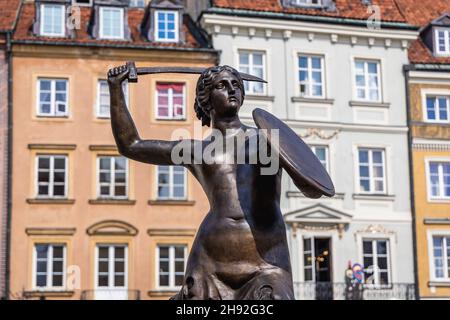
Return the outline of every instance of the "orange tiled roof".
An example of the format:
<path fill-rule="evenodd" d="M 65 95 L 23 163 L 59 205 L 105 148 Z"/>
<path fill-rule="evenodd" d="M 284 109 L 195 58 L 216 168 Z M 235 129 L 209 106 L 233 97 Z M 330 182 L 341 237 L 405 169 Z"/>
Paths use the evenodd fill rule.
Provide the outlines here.
<path fill-rule="evenodd" d="M 138 8 L 128 8 L 128 22 L 131 33 L 131 41 L 127 40 L 115 40 L 93 39 L 88 32 L 87 29 L 90 19 L 92 8 L 88 7 L 81 8 L 81 28 L 75 31 L 75 37 L 71 38 L 45 37 L 32 34 L 32 28 L 35 16 L 35 7 L 33 3 L 28 3 L 23 5 L 17 24 L 16 30 L 13 37 L 13 41 L 22 41 L 26 40 L 52 43 L 88 45 L 125 45 L 128 47 L 145 47 L 190 48 L 202 48 L 201 44 L 196 38 L 188 27 L 187 22 L 189 18 L 185 16 L 184 22 L 182 30 L 185 34 L 185 43 L 172 43 L 150 42 L 142 37 L 139 31 L 139 27 L 143 20 L 145 11 Z"/>
<path fill-rule="evenodd" d="M 432 21 L 438 18 L 444 14 L 450 12 L 450 0 L 396 0 L 399 8 L 408 23 L 411 24 L 423 27 L 427 25 Z M 411 63 L 416 64 L 420 63 L 427 64 L 450 64 L 450 58 L 446 57 L 435 57 L 431 51 L 424 44 L 421 39 L 417 39 L 410 47 L 409 52 L 409 59 Z"/>
<path fill-rule="evenodd" d="M 6 31 L 7 30 L 12 30 L 14 26 L 19 9 L 20 8 L 21 0 L 0 0 L 0 30 Z"/>
<path fill-rule="evenodd" d="M 243 0 L 213 0 L 213 6 L 219 8 L 242 9 L 257 11 L 277 12 L 298 14 L 341 18 L 365 20 L 372 14 L 367 12 L 367 5 L 364 5 L 361 0 L 335 0 L 336 7 L 336 11 L 328 11 L 321 9 L 307 8 L 286 8 L 281 5 L 281 0 L 259 0 L 255 1 Z M 395 0 L 373 0 L 372 3 L 380 7 L 381 20 L 388 22 L 405 22 L 404 18 L 398 9 Z"/>

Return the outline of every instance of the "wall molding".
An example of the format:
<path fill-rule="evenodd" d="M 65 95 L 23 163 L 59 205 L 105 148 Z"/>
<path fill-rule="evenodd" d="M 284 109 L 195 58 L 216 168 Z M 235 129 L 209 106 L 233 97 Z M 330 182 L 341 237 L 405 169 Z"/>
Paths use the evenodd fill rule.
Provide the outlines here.
<path fill-rule="evenodd" d="M 42 228 L 36 227 L 38 228 L 26 228 L 24 232 L 28 235 L 51 236 L 70 236 L 75 234 L 76 230 L 76 228 Z"/>

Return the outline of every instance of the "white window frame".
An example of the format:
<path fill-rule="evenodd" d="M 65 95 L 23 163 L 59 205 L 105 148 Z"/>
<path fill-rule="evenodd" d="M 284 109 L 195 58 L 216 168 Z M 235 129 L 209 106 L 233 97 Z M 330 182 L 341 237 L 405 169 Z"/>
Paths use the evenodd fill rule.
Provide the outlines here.
<path fill-rule="evenodd" d="M 447 277 L 441 278 L 437 278 L 435 275 L 434 251 L 433 242 L 433 237 L 450 237 L 450 230 L 427 230 L 428 249 L 429 271 L 429 277 L 430 281 L 435 282 L 446 282 L 450 283 L 450 273 Z M 443 253 L 444 260 L 444 264 L 443 266 L 444 270 L 448 270 L 448 261 L 445 256 L 446 256 L 445 249 Z"/>
<path fill-rule="evenodd" d="M 425 97 L 425 101 L 423 106 L 424 108 L 424 118 L 426 122 L 435 123 L 450 123 L 450 96 L 436 94 L 436 95 L 431 94 L 427 94 Z M 447 120 L 441 120 L 440 117 L 439 107 L 437 103 L 440 98 L 445 98 L 446 100 Z M 428 106 L 427 102 L 429 98 L 434 98 L 434 110 L 436 117 L 437 118 L 433 119 L 428 118 Z"/>
<path fill-rule="evenodd" d="M 436 55 L 443 56 L 449 56 L 450 54 L 450 29 L 448 28 L 436 28 L 434 29 L 435 49 Z M 440 50 L 439 41 L 439 32 L 444 32 L 445 50 L 443 51 Z"/>
<path fill-rule="evenodd" d="M 178 11 L 170 10 L 155 10 L 154 15 L 154 22 L 155 20 L 154 29 L 154 37 L 155 41 L 160 42 L 179 42 L 179 35 L 180 31 L 179 20 L 179 13 Z M 175 15 L 174 18 L 174 25 L 175 37 L 174 39 L 162 38 L 159 37 L 159 24 L 158 13 L 162 13 L 166 15 L 171 13 Z M 167 32 L 171 30 L 167 28 Z M 166 23 L 166 27 L 169 27 L 167 25 Z"/>
<path fill-rule="evenodd" d="M 101 99 L 101 93 L 102 95 L 101 88 L 102 84 L 106 84 L 108 87 L 107 80 L 102 79 L 97 80 L 97 100 L 95 108 L 96 110 L 96 117 L 100 119 L 110 119 L 110 113 L 109 111 L 108 115 L 101 113 L 100 103 Z M 122 83 L 122 88 L 124 95 L 125 101 L 127 105 L 128 110 L 129 108 L 129 104 L 130 100 L 129 95 L 129 84 L 127 80 L 123 82 Z M 109 92 L 108 90 L 108 97 L 110 100 Z M 109 104 L 109 108 L 111 108 L 110 102 Z"/>
<path fill-rule="evenodd" d="M 38 242 L 33 243 L 33 254 L 32 259 L 33 263 L 32 272 L 32 286 L 33 290 L 40 291 L 63 291 L 66 287 L 66 280 L 67 258 L 67 247 L 66 243 L 54 243 Z M 47 268 L 46 274 L 47 272 L 46 286 L 37 286 L 37 264 L 38 260 L 36 246 L 38 245 L 48 245 L 49 249 L 47 253 Z M 53 286 L 53 246 L 63 246 L 63 258 L 62 281 L 62 286 Z M 48 258 L 51 257 L 51 259 Z"/>
<path fill-rule="evenodd" d="M 430 157 L 425 159 L 425 166 L 426 176 L 427 190 L 428 202 L 450 202 L 450 196 L 445 196 L 444 184 L 443 177 L 443 172 L 441 164 L 446 163 L 450 164 L 450 157 Z M 439 177 L 439 186 L 440 196 L 433 196 L 431 188 L 431 181 L 430 164 L 433 163 L 439 163 L 438 171 Z"/>
<path fill-rule="evenodd" d="M 355 57 L 353 59 L 353 63 L 352 67 L 353 71 L 353 96 L 355 101 L 367 102 L 380 103 L 383 101 L 382 76 L 381 60 Z M 377 63 L 377 75 L 378 79 L 377 83 L 378 95 L 378 99 L 374 100 L 370 99 L 370 87 L 368 86 L 369 82 L 368 63 Z M 364 80 L 365 84 L 364 87 L 358 87 L 356 78 L 358 74 L 357 75 L 357 71 L 356 64 L 358 62 L 364 62 Z M 357 88 L 363 88 L 365 92 L 365 99 L 357 97 Z"/>
<path fill-rule="evenodd" d="M 325 163 L 325 170 L 326 168 L 327 172 L 330 172 L 330 158 L 329 153 L 330 155 L 329 146 L 327 145 L 315 144 L 311 144 L 309 145 L 311 149 L 316 156 L 317 157 L 316 153 L 316 149 L 318 148 L 322 148 L 325 149 L 325 158 L 326 156 Z M 320 162 L 320 159 L 319 160 Z"/>
<path fill-rule="evenodd" d="M 137 8 L 143 8 L 147 5 L 146 4 L 145 0 L 130 0 L 130 7 Z M 144 4 L 142 5 L 138 5 L 139 2 L 141 2 Z"/>
<path fill-rule="evenodd" d="M 113 39 L 111 40 L 118 39 L 124 39 L 124 9 L 122 8 L 108 7 L 100 7 L 99 18 L 99 35 L 101 39 Z M 120 28 L 120 34 L 116 36 L 105 36 L 104 32 L 104 28 L 103 21 L 104 10 L 120 11 L 120 20 L 119 24 Z"/>
<path fill-rule="evenodd" d="M 314 241 L 315 237 L 313 236 L 303 236 L 302 238 L 301 236 L 302 242 L 302 246 L 303 248 L 301 258 L 303 261 L 303 265 L 302 274 L 304 281 L 304 282 L 313 283 L 316 281 L 315 268 L 315 246 Z M 311 264 L 310 266 L 306 267 L 305 254 L 306 252 L 310 252 L 311 260 L 312 258 Z M 307 280 L 305 276 L 305 272 L 307 268 L 312 270 L 311 271 L 311 280 Z M 311 245 L 311 250 L 306 251 L 305 248 L 304 243 L 306 240 L 310 241 Z"/>
<path fill-rule="evenodd" d="M 186 200 L 187 198 L 187 169 L 181 166 L 177 166 L 183 168 L 183 175 L 184 193 L 183 197 L 174 197 L 173 194 L 174 185 L 173 181 L 174 177 L 174 166 L 167 166 L 169 169 L 169 196 L 167 197 L 160 197 L 159 194 L 158 190 L 159 186 L 159 173 L 160 168 L 159 164 L 156 168 L 156 199 L 161 200 Z"/>
<path fill-rule="evenodd" d="M 249 60 L 248 65 L 244 65 L 249 69 L 248 74 L 253 74 L 254 65 L 253 62 L 253 54 L 262 54 L 262 79 L 266 79 L 267 71 L 267 51 L 261 50 L 237 49 L 237 60 L 239 68 L 239 71 L 243 71 L 241 69 L 240 57 L 243 52 L 249 55 Z M 248 90 L 246 90 L 244 94 L 249 95 L 266 96 L 268 93 L 267 84 L 262 83 L 262 88 L 263 88 L 262 92 L 255 92 L 254 88 L 255 82 L 248 82 Z M 245 81 L 244 83 L 244 89 L 245 87 Z"/>
<path fill-rule="evenodd" d="M 325 98 L 326 87 L 325 80 L 326 79 L 325 74 L 325 58 L 323 55 L 317 54 L 304 53 L 300 52 L 297 56 L 297 78 L 296 76 L 298 88 L 297 89 L 300 97 L 310 98 L 321 99 Z M 312 58 L 320 58 L 321 63 L 321 67 L 320 71 L 321 75 L 321 79 L 322 95 L 312 95 L 313 90 L 312 73 L 313 72 L 312 65 Z M 300 57 L 307 57 L 307 66 L 306 70 L 308 74 L 308 91 L 311 93 L 307 95 L 302 93 L 300 87 L 301 83 L 300 76 L 300 71 L 305 71 L 300 66 Z M 315 72 L 319 69 L 314 69 Z"/>
<path fill-rule="evenodd" d="M 358 193 L 363 194 L 387 194 L 388 190 L 387 181 L 387 173 L 386 154 L 387 152 L 385 148 L 369 147 L 358 146 L 356 150 L 357 164 L 356 172 L 357 174 L 357 187 Z M 382 151 L 383 179 L 383 191 L 375 191 L 375 182 L 373 174 L 373 151 Z M 361 177 L 360 174 L 360 164 L 359 151 L 362 150 L 368 150 L 369 180 L 370 191 L 365 191 L 361 189 L 360 182 Z"/>
<path fill-rule="evenodd" d="M 123 290 L 128 288 L 128 264 L 129 260 L 128 251 L 128 244 L 116 243 L 96 243 L 95 248 L 95 269 L 94 286 L 95 290 L 114 289 Z M 120 247 L 124 248 L 124 286 L 116 286 L 110 284 L 114 284 L 114 276 L 116 275 L 114 263 L 115 261 L 115 248 Z M 99 274 L 99 247 L 108 247 L 108 287 L 99 286 L 99 280 L 98 282 Z"/>
<path fill-rule="evenodd" d="M 156 264 L 155 269 L 156 271 L 155 275 L 156 277 L 155 281 L 157 290 L 161 290 L 174 291 L 179 290 L 182 286 L 175 286 L 175 247 L 184 247 L 184 272 L 186 269 L 188 257 L 188 245 L 184 243 L 159 243 L 156 245 L 155 256 L 155 260 Z M 160 261 L 160 247 L 169 247 L 169 286 L 160 286 L 160 273 L 159 269 Z"/>
<path fill-rule="evenodd" d="M 42 117 L 67 117 L 69 114 L 69 80 L 65 78 L 49 78 L 41 77 L 37 79 L 36 86 L 36 112 L 37 116 Z M 50 81 L 50 113 L 45 113 L 41 112 L 40 107 L 41 100 L 40 99 L 40 94 L 41 92 L 40 87 L 41 81 Z M 66 99 L 65 103 L 66 109 L 65 107 L 65 112 L 59 112 L 56 105 L 57 101 L 56 100 L 56 81 L 66 81 Z"/>
<path fill-rule="evenodd" d="M 168 116 L 161 116 L 158 114 L 159 104 L 158 100 L 159 96 L 159 93 L 157 89 L 158 83 L 158 81 L 155 85 L 155 92 L 156 90 L 155 99 L 155 119 L 160 120 L 185 120 L 186 118 L 186 84 L 184 83 L 175 83 L 173 84 L 182 85 L 183 87 L 183 107 L 182 105 L 183 111 L 183 115 L 181 116 L 174 116 L 174 110 L 173 97 L 174 97 L 173 93 L 173 89 L 169 89 L 168 94 Z"/>
<path fill-rule="evenodd" d="M 128 158 L 123 157 L 119 155 L 98 155 L 96 160 L 97 162 L 97 178 L 96 182 L 97 188 L 97 199 L 129 199 L 129 163 Z M 115 159 L 119 157 L 125 158 L 125 196 L 118 196 L 114 195 L 114 190 L 116 185 L 115 178 Z M 102 183 L 100 181 L 100 158 L 109 158 L 110 162 L 110 176 L 109 191 L 109 195 L 101 195 L 101 189 Z M 103 183 L 104 185 L 108 183 Z"/>
<path fill-rule="evenodd" d="M 40 9 L 40 35 L 44 36 L 55 37 L 65 37 L 66 30 L 65 29 L 66 25 L 65 21 L 66 17 L 66 9 L 64 5 L 58 4 L 53 4 L 47 3 L 49 4 L 41 4 Z M 58 33 L 48 33 L 44 32 L 44 19 L 45 15 L 44 13 L 46 6 L 47 8 L 52 7 L 62 7 L 61 23 L 62 31 Z"/>
<path fill-rule="evenodd" d="M 35 190 L 36 198 L 53 199 L 66 199 L 68 196 L 68 169 L 69 171 L 68 164 L 68 155 L 64 154 L 37 154 L 35 158 Z M 57 196 L 53 195 L 54 179 L 54 162 L 55 158 L 65 158 L 65 169 L 64 196 Z M 48 185 L 49 195 L 39 195 L 39 175 L 38 177 L 39 169 L 39 158 L 49 158 L 50 161 L 49 166 L 49 178 Z"/>
<path fill-rule="evenodd" d="M 366 266 L 364 264 L 364 241 L 371 241 L 372 245 L 372 261 L 376 261 L 377 267 L 373 271 L 374 284 L 366 284 L 364 275 L 364 286 L 368 288 L 382 288 L 391 287 L 393 283 L 392 275 L 393 271 L 392 272 L 391 255 L 391 240 L 389 237 L 381 238 L 383 237 L 378 237 L 362 236 L 361 241 L 361 256 L 362 258 L 361 263 L 366 270 Z M 388 284 L 384 285 L 380 285 L 380 278 L 378 268 L 378 252 L 376 244 L 377 241 L 386 241 L 387 271 L 388 269 Z"/>

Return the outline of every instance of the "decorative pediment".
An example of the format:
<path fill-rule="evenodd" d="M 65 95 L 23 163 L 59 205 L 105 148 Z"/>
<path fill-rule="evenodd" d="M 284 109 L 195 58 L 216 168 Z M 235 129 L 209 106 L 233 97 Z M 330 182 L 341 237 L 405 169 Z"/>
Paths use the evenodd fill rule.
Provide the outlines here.
<path fill-rule="evenodd" d="M 311 206 L 295 210 L 290 212 L 285 215 L 285 219 L 286 223 L 310 223 L 333 224 L 346 224 L 350 222 L 352 217 L 351 215 L 341 211 L 334 209 L 323 204 L 319 203 Z"/>
<path fill-rule="evenodd" d="M 96 223 L 87 229 L 87 235 L 109 235 L 114 236 L 118 235 L 127 236 L 133 236 L 137 235 L 138 231 L 135 227 L 125 222 L 116 220 L 107 220 Z"/>

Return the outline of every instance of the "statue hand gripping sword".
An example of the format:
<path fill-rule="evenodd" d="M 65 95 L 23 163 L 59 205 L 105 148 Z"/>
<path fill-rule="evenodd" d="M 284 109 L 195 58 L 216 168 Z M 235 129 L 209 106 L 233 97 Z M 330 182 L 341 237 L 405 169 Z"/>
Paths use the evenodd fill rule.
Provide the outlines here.
<path fill-rule="evenodd" d="M 294 299 L 291 267 L 284 220 L 279 207 L 282 169 L 286 171 L 300 190 L 308 197 L 317 198 L 323 195 L 331 197 L 335 193 L 333 184 L 327 172 L 311 150 L 286 124 L 261 108 L 253 110 L 253 117 L 258 128 L 252 128 L 241 123 L 238 114 L 245 97 L 243 80 L 265 82 L 260 78 L 241 73 L 229 66 L 217 66 L 205 69 L 168 67 L 154 68 L 136 68 L 133 62 L 110 70 L 108 74 L 111 102 L 111 121 L 113 134 L 120 154 L 134 160 L 155 165 L 181 165 L 174 161 L 172 151 L 182 144 L 187 148 L 183 158 L 193 160 L 182 163 L 202 185 L 210 204 L 210 210 L 200 225 L 189 256 L 181 290 L 172 299 L 182 300 L 197 299 L 204 300 L 208 299 L 241 300 Z M 261 131 L 261 137 L 266 139 L 269 150 L 278 156 L 280 167 L 272 174 L 261 174 L 261 169 L 266 165 L 259 161 L 242 163 L 223 161 L 223 154 L 213 153 L 213 162 L 194 161 L 196 143 L 206 148 L 212 144 L 212 139 L 167 141 L 141 139 L 126 105 L 121 84 L 124 80 L 136 83 L 138 75 L 155 73 L 183 73 L 200 74 L 196 89 L 195 112 L 202 123 L 221 133 L 225 139 L 233 139 L 237 134 Z M 244 144 L 230 152 L 243 151 L 247 157 L 256 152 L 244 140 Z M 279 143 L 272 143 L 271 135 L 274 129 L 278 130 Z"/>

